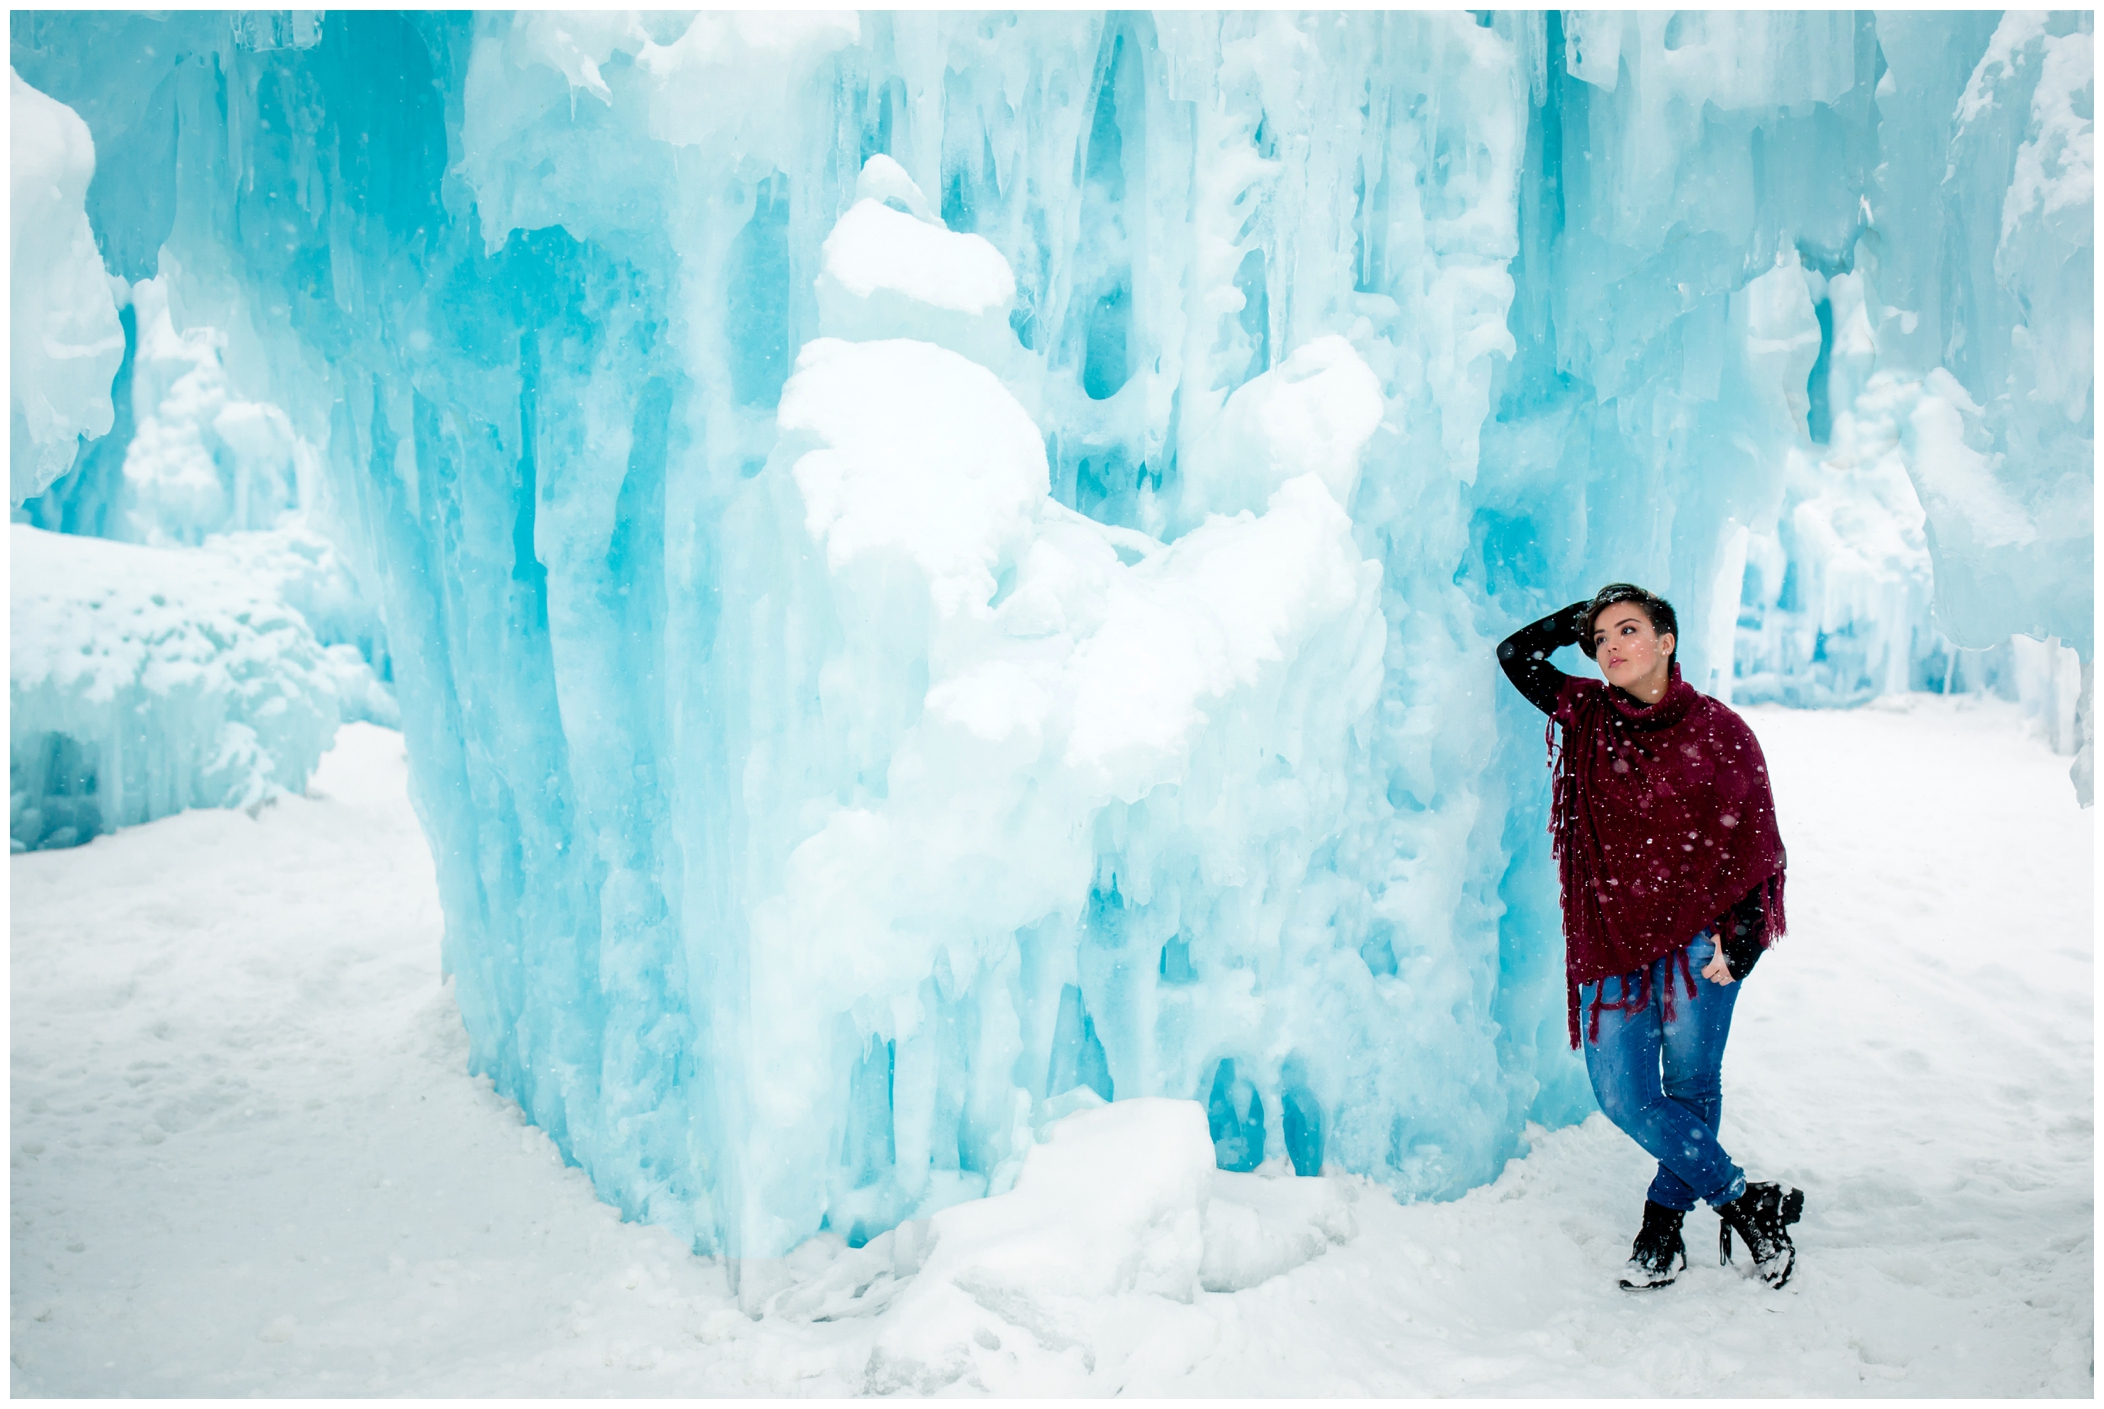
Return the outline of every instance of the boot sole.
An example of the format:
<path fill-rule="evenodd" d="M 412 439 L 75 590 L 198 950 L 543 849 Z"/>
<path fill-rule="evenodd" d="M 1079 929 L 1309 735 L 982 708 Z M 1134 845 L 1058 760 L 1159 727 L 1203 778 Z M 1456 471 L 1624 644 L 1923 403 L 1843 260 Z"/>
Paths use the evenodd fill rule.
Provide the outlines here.
<path fill-rule="evenodd" d="M 1618 1286 L 1625 1291 L 1638 1292 L 1658 1290 L 1671 1285 L 1677 1280 L 1679 1274 L 1687 1269 L 1688 1264 L 1684 1249 L 1678 1255 L 1678 1267 L 1668 1271 L 1661 1280 L 1646 1282 L 1633 1282 L 1626 1277 L 1619 1279 Z"/>

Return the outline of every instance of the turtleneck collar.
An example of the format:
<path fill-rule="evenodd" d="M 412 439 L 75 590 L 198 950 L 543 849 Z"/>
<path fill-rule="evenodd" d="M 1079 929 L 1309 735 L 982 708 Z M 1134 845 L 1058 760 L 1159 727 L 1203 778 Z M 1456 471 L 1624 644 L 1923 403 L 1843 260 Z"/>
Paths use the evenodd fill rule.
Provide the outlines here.
<path fill-rule="evenodd" d="M 1692 706 L 1699 693 L 1683 679 L 1677 660 L 1671 663 L 1666 691 L 1657 703 L 1648 705 L 1619 687 L 1609 686 L 1605 697 L 1618 718 L 1635 728 L 1647 730 L 1668 727 L 1680 721 Z"/>

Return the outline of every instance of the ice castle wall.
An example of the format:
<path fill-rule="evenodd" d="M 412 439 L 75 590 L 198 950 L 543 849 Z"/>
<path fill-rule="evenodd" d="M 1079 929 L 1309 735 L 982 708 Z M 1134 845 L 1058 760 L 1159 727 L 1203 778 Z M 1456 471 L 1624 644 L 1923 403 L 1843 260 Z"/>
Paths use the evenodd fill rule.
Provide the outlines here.
<path fill-rule="evenodd" d="M 1070 1090 L 1205 1099 L 1223 1166 L 1343 1164 L 1413 1196 L 1449 1196 L 1492 1176 L 1530 1118 L 1560 1123 L 1590 1105 L 1563 1030 L 1537 719 L 1495 679 L 1494 640 L 1611 577 L 1644 581 L 1677 601 L 1691 679 L 1727 690 L 1756 530 L 1820 569 L 1821 600 L 1870 605 L 1863 660 L 1914 651 L 1908 573 L 1933 560 L 1936 620 L 1975 644 L 2019 628 L 2089 647 L 2088 582 L 2088 20 L 1773 14 L 568 16 L 333 13 L 328 18 L 17 14 L 15 68 L 87 121 L 100 159 L 84 202 L 112 273 L 165 279 L 174 326 L 224 329 L 227 376 L 327 452 L 326 492 L 382 587 L 418 804 L 438 858 L 451 969 L 478 1071 L 490 1073 L 622 1209 L 743 1257 L 775 1255 L 822 1225 L 856 1238 L 1011 1180 L 1036 1118 Z M 970 494 L 915 476 L 978 465 Z M 1910 537 L 1897 472 L 1923 514 Z"/>
<path fill-rule="evenodd" d="M 2020 699 L 2058 751 L 2076 754 L 2077 793 L 2088 802 L 2087 665 L 2092 650 L 2093 344 L 2091 125 L 2092 38 L 2084 15 L 1879 15 L 1880 78 L 1874 90 L 1881 161 L 1863 193 L 1863 227 L 1844 270 L 1807 253 L 1806 282 L 1822 328 L 1822 353 L 1811 378 L 1810 448 L 1786 458 L 1784 505 L 1773 532 L 1756 523 L 1750 536 L 1734 687 L 1736 698 L 1808 704 L 1850 703 L 1903 689 L 1991 688 Z"/>
<path fill-rule="evenodd" d="M 107 272 L 87 208 L 97 187 L 92 137 L 81 117 L 14 75 L 14 314 L 14 520 L 51 533 L 17 532 L 11 668 L 11 833 L 14 850 L 80 844 L 115 826 L 144 822 L 192 806 L 256 806 L 284 789 L 299 791 L 341 718 L 396 723 L 383 625 L 350 564 L 306 512 L 322 496 L 322 458 L 277 406 L 240 397 L 222 366 L 226 337 L 211 327 L 176 328 L 168 297 L 181 272 L 164 258 L 162 275 L 131 280 Z M 101 167 L 104 188 L 140 175 L 121 150 L 118 165 Z M 171 550 L 137 553 L 96 539 Z"/>

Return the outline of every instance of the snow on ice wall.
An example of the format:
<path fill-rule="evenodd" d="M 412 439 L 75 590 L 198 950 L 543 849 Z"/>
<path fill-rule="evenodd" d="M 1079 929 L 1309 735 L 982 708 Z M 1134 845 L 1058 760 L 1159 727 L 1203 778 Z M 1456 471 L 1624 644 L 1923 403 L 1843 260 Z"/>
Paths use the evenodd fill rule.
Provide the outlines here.
<path fill-rule="evenodd" d="M 1560 1123 L 1590 1106 L 1563 1031 L 1537 717 L 1497 683 L 1490 646 L 1514 625 L 1620 576 L 1675 598 L 1690 678 L 1727 689 L 1747 561 L 1793 494 L 1792 553 L 1809 558 L 1823 522 L 1864 563 L 1933 556 L 1939 621 L 2060 636 L 2088 654 L 2088 418 L 2088 18 L 1616 15 L 447 16 L 16 15 L 15 68 L 86 119 L 101 159 L 85 202 L 112 273 L 165 279 L 176 326 L 224 329 L 227 375 L 329 454 L 325 478 L 383 585 L 417 797 L 438 857 L 456 988 L 474 1055 L 623 1209 L 745 1258 L 779 1254 L 822 1225 L 854 1239 L 1012 1181 L 1036 1129 L 1081 1093 L 1198 1097 L 1222 1166 L 1361 1169 L 1409 1196 L 1448 1196 L 1491 1177 L 1530 1117 Z M 1914 608 L 1825 570 L 1870 660 Z M 1920 542 L 1849 520 L 1895 486 L 1886 434 L 1926 516 Z"/>
<path fill-rule="evenodd" d="M 11 73 L 11 363 L 10 378 L 12 502 L 17 503 L 43 489 L 72 463 L 80 437 L 106 434 L 114 416 L 108 389 L 123 356 L 124 337 L 85 208 L 86 193 L 96 166 L 91 132 L 78 116 Z"/>

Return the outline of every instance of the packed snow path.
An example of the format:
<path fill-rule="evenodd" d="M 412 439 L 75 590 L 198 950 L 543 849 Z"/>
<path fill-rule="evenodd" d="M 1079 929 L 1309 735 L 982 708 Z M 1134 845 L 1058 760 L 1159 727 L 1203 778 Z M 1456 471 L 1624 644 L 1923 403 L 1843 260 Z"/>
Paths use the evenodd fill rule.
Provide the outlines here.
<path fill-rule="evenodd" d="M 1753 1171 L 1809 1190 L 1796 1281 L 1779 1294 L 1715 1265 L 1713 1217 L 1690 1216 L 1691 1271 L 1672 1289 L 1638 1297 L 1613 1286 L 1637 1219 L 1649 1163 L 1603 1120 L 1545 1135 L 1494 1184 L 1452 1204 L 1403 1207 L 1362 1187 L 1354 1240 L 1255 1288 L 1178 1303 L 1139 1297 L 1114 1342 L 1049 1350 L 1017 1327 L 956 1388 L 1001 1392 L 2089 1395 L 2092 1391 L 2092 815 L 2078 812 L 2060 760 L 1994 703 L 1913 698 L 1902 708 L 1836 713 L 1748 712 L 1770 755 L 1790 858 L 1792 937 L 1749 981 L 1726 1071 L 1726 1143 Z M 400 736 L 363 724 L 346 728 L 310 791 L 260 813 L 192 812 L 66 850 L 12 858 L 12 1391 L 29 1395 L 842 1393 L 866 1389 L 881 1317 L 819 1322 L 739 1314 L 720 1270 L 652 1228 L 621 1224 L 513 1108 L 464 1074 L 465 1037 L 436 971 L 439 915 L 428 856 L 406 799 Z"/>

